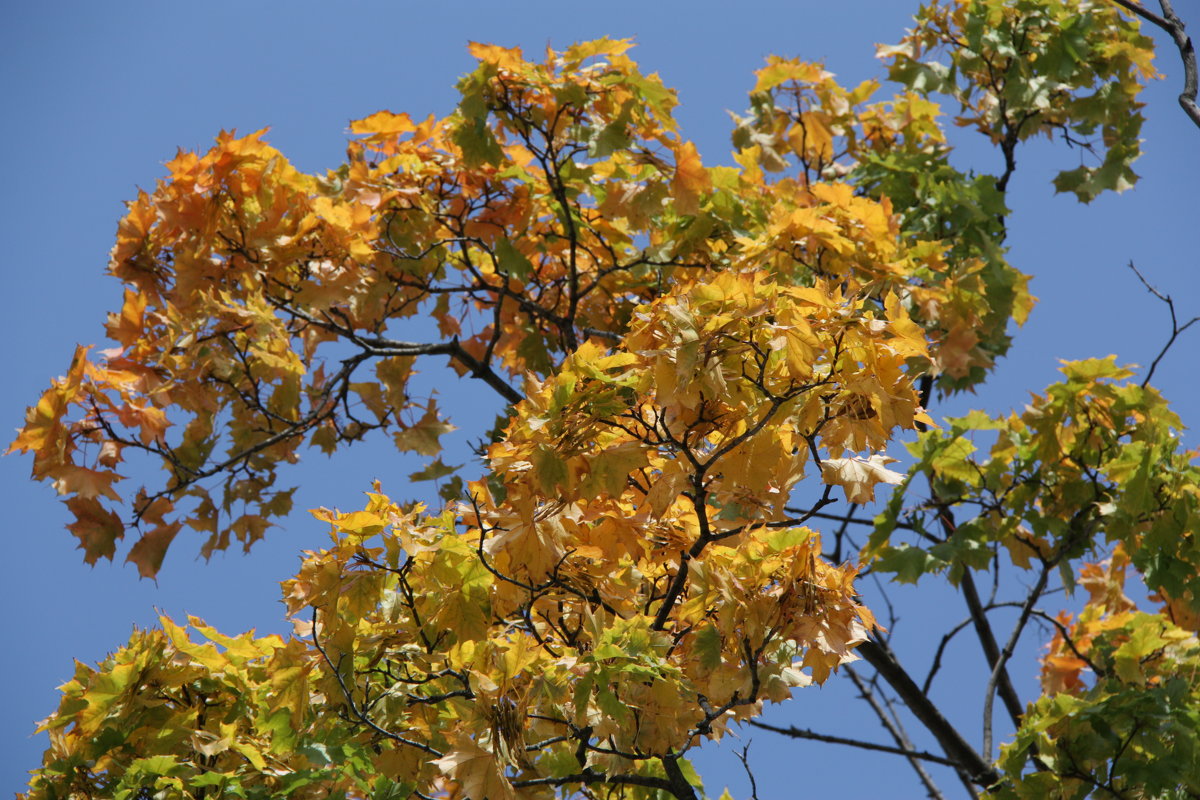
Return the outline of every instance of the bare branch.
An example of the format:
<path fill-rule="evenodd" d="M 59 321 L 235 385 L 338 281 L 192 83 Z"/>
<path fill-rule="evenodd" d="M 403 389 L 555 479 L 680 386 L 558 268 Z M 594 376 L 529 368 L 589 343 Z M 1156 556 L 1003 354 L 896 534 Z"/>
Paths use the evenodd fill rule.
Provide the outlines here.
<path fill-rule="evenodd" d="M 602 784 L 642 786 L 672 792 L 670 781 L 662 778 L 632 774 L 612 775 L 589 771 L 560 777 L 550 777 L 512 781 L 512 787 L 519 788 L 542 786 L 549 786 L 558 787 L 575 783 L 586 784 Z"/>
<path fill-rule="evenodd" d="M 846 672 L 859 691 L 859 695 L 871 708 L 884 728 L 890 734 L 897 745 L 907 751 L 912 751 L 916 749 L 897 715 L 892 704 L 879 686 L 880 676 L 877 672 L 870 682 L 864 681 L 852 667 L 846 666 Z M 926 789 L 931 800 L 944 800 L 940 790 L 919 759 L 908 755 L 907 760 Z M 969 794 L 974 798 L 975 794 L 974 787 L 966 777 L 963 770 L 956 767 L 956 772 Z M 878 702 L 881 696 L 884 703 Z"/>
<path fill-rule="evenodd" d="M 937 740 L 948 757 L 959 765 L 964 775 L 972 782 L 981 786 L 989 786 L 999 781 L 1000 775 L 968 743 L 917 685 L 899 663 L 893 654 L 882 645 L 874 641 L 866 641 L 855 651 L 871 664 L 897 693 L 900 698 Z"/>
<path fill-rule="evenodd" d="M 1004 663 L 1000 662 L 1000 649 L 982 603 L 970 569 L 964 569 L 960 582 L 960 587 L 978 637 L 990 668 L 995 670 L 999 663 L 998 689 L 1002 700 L 1015 727 L 1019 727 L 1024 710 Z M 951 538 L 956 530 L 956 524 L 949 508 L 939 508 L 938 518 L 947 538 Z"/>
<path fill-rule="evenodd" d="M 946 648 L 952 639 L 961 631 L 971 624 L 971 618 L 968 617 L 945 634 L 943 636 L 937 648 L 930 668 L 922 687 L 922 691 L 928 694 L 931 688 L 932 683 L 935 677 L 940 670 L 943 655 Z"/>
<path fill-rule="evenodd" d="M 1195 316 L 1181 326 L 1179 325 L 1173 300 L 1170 295 L 1164 295 L 1147 281 L 1131 260 L 1128 265 L 1148 291 L 1155 297 L 1167 305 L 1170 314 L 1172 329 L 1170 337 L 1153 361 L 1146 375 L 1141 384 L 1143 388 L 1147 386 L 1152 378 L 1160 362 L 1175 342 L 1179 335 L 1200 320 L 1200 315 Z"/>
<path fill-rule="evenodd" d="M 994 671 L 998 669 L 998 691 L 1014 726 L 1019 727 L 1024 710 L 1006 667 L 1006 661 L 1001 661 L 1001 652 L 969 568 L 963 572 L 960 585 L 974 626 L 989 665 Z"/>
<path fill-rule="evenodd" d="M 797 739 L 804 739 L 849 746 L 862 749 L 893 754 L 932 762 L 955 768 L 960 767 L 958 763 L 948 758 L 924 751 L 916 750 L 816 732 L 809 729 L 804 729 L 794 726 L 782 727 L 755 720 L 748 720 L 749 724 L 755 727 Z"/>
<path fill-rule="evenodd" d="M 1044 563 L 1034 587 L 1029 591 L 1017 622 L 1012 631 L 1008 640 L 994 665 L 985 689 L 985 698 L 983 722 L 983 755 L 990 759 L 993 735 L 993 701 L 997 685 L 1008 661 L 1011 657 L 1022 633 L 1029 620 L 1035 604 L 1045 589 L 1049 575 L 1056 562 L 1048 561 Z"/>
<path fill-rule="evenodd" d="M 748 762 L 748 754 L 749 748 L 752 742 L 747 742 L 740 752 L 735 752 L 741 763 L 751 785 L 751 800 L 758 800 L 756 779 Z"/>

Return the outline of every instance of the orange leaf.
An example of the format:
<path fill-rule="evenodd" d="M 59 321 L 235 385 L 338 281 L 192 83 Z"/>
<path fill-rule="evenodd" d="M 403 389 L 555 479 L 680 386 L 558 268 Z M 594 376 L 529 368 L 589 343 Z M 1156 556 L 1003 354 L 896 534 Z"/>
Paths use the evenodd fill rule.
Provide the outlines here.
<path fill-rule="evenodd" d="M 517 71 L 525 64 L 521 48 L 505 48 L 500 46 L 473 42 L 469 42 L 468 51 L 475 57 L 486 63 L 492 64 L 503 69 Z"/>
<path fill-rule="evenodd" d="M 415 131 L 416 127 L 407 113 L 396 114 L 385 110 L 381 110 L 363 119 L 352 121 L 350 125 L 351 132 L 357 134 L 368 134 L 386 137 L 397 136 Z"/>
<path fill-rule="evenodd" d="M 162 564 L 165 553 L 173 539 L 182 527 L 182 522 L 177 521 L 162 524 L 142 536 L 132 548 L 126 559 L 126 563 L 132 562 L 137 566 L 140 576 L 144 578 L 155 578 Z"/>
<path fill-rule="evenodd" d="M 110 471 L 99 471 L 68 463 L 55 471 L 54 487 L 60 495 L 70 494 L 85 498 L 92 498 L 103 496 L 120 503 L 121 497 L 112 489 L 112 483 L 117 480 L 121 480 L 122 476 Z"/>
<path fill-rule="evenodd" d="M 85 550 L 85 562 L 94 565 L 101 556 L 111 560 L 115 553 L 116 540 L 123 538 L 124 526 L 118 514 L 103 507 L 99 501 L 93 498 L 75 497 L 66 500 L 66 505 L 76 520 L 66 526 L 80 541 L 79 548 Z"/>
<path fill-rule="evenodd" d="M 676 161 L 675 174 L 672 180 L 672 189 L 679 212 L 685 214 L 696 214 L 699 209 L 699 196 L 711 188 L 711 180 L 702 163 L 695 145 L 691 142 L 685 142 L 676 149 Z"/>

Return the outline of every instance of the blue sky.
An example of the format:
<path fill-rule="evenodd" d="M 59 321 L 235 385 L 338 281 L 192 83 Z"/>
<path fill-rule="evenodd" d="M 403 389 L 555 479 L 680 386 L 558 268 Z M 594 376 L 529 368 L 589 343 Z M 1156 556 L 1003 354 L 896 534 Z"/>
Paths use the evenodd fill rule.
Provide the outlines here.
<path fill-rule="evenodd" d="M 637 39 L 633 56 L 681 94 L 677 118 L 708 164 L 729 163 L 729 110 L 743 110 L 754 71 L 769 53 L 821 60 L 847 84 L 880 75 L 872 44 L 897 40 L 916 5 L 892 0 L 829 2 L 607 2 L 601 5 L 536 2 L 389 3 L 249 2 L 168 3 L 128 0 L 120 3 L 5 4 L 0 29 L 0 91 L 8 122 L 0 131 L 5 189 L 0 195 L 7 311 L 1 318 L 5 378 L 0 383 L 0 417 L 10 431 L 53 376 L 64 373 L 75 344 L 102 341 L 104 314 L 119 305 L 121 288 L 103 273 L 123 201 L 154 182 L 177 147 L 205 148 L 222 127 L 247 132 L 270 126 L 269 140 L 307 172 L 335 167 L 343 157 L 347 122 L 384 108 L 420 116 L 453 110 L 455 78 L 470 68 L 467 40 L 522 46 L 530 53 L 604 35 Z M 1168 78 L 1149 89 L 1145 157 L 1134 167 L 1144 178 L 1135 190 L 1084 206 L 1052 192 L 1050 176 L 1077 163 L 1078 153 L 1037 141 L 1020 152 L 1010 200 L 1011 261 L 1032 275 L 1040 304 L 991 383 L 976 396 L 958 399 L 934 411 L 1015 408 L 1055 378 L 1058 359 L 1118 354 L 1120 362 L 1149 363 L 1170 332 L 1163 307 L 1143 291 L 1125 265 L 1131 260 L 1189 316 L 1200 312 L 1195 189 L 1200 185 L 1200 135 L 1174 103 L 1181 82 L 1176 52 L 1164 48 L 1159 63 Z M 158 607 L 177 618 L 194 613 L 225 631 L 286 631 L 276 585 L 297 568 L 299 551 L 322 545 L 324 528 L 299 512 L 248 555 L 221 554 L 208 564 L 192 561 L 197 544 L 178 540 L 156 585 L 122 564 L 83 565 L 51 488 L 28 482 L 29 458 L 0 458 L 0 495 L 5 513 L 0 579 L 8 656 L 0 667 L 0 791 L 21 789 L 46 742 L 27 734 L 58 702 L 54 687 L 71 676 L 73 659 L 93 662 L 125 641 L 132 625 L 152 625 Z M 785 742 L 758 732 L 750 752 L 762 797 L 838 791 L 843 797 L 920 795 L 904 762 L 823 744 Z M 329 461 L 315 452 L 287 477 L 299 483 L 296 508 L 357 507 L 374 477 L 403 497 L 405 475 L 414 468 L 383 444 L 361 446 Z M 771 714 L 773 720 L 881 741 L 886 737 L 864 718 L 845 681 L 835 680 Z M 1195 333 L 1166 358 L 1155 381 L 1187 422 L 1200 419 Z M 898 631 L 904 659 L 923 666 L 933 645 L 926 631 L 961 616 L 956 599 L 920 597 Z M 975 736 L 983 682 L 966 646 L 939 698 L 955 707 L 967 732 Z M 702 769 L 715 796 L 726 783 L 736 797 L 749 793 L 735 759 L 705 751 Z M 998 172 L 1000 155 L 960 132 L 962 166 Z M 1013 669 L 1029 694 L 1036 674 L 1036 646 L 1022 650 Z M 450 387 L 454 405 L 469 412 L 472 393 Z M 465 427 L 451 443 L 462 450 L 471 431 Z"/>

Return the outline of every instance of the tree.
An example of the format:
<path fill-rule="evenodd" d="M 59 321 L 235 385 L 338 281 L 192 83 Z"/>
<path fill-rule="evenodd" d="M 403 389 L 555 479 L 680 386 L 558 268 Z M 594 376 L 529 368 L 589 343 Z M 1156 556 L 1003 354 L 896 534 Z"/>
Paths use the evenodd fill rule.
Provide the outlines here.
<path fill-rule="evenodd" d="M 87 561 L 113 557 L 126 534 L 135 539 L 125 555 L 149 578 L 185 526 L 207 535 L 202 553 L 254 543 L 291 504 L 275 473 L 307 443 L 329 451 L 386 431 L 400 448 L 434 459 L 414 479 L 439 479 L 449 507 L 439 512 L 392 501 L 377 487 L 362 512 L 323 512 L 334 543 L 308 558 L 286 594 L 302 636 L 228 638 L 194 620 L 191 633 L 166 618 L 96 669 L 81 666 L 49 721 L 54 743 L 30 796 L 173 793 L 511 796 L 609 787 L 695 796 L 687 749 L 862 656 L 937 740 L 966 785 L 1017 795 L 1196 792 L 1194 702 L 1197 474 L 1162 398 L 1109 359 L 1076 363 L 1022 415 L 932 420 L 925 407 L 983 381 L 1031 305 L 1024 277 L 1003 260 L 1005 192 L 1021 142 L 1040 132 L 1094 148 L 1097 165 L 1062 172 L 1056 184 L 1085 200 L 1135 180 L 1138 80 L 1151 75 L 1149 42 L 1117 7 L 978 3 L 926 8 L 902 44 L 882 50 L 902 93 L 872 104 L 877 85 L 842 88 L 820 66 L 773 58 L 761 72 L 734 136 L 741 168 L 706 168 L 671 120 L 672 94 L 624 56 L 628 42 L 599 40 L 530 63 L 517 51 L 475 44 L 480 67 L 462 80 L 459 112 L 421 123 L 384 111 L 356 123 L 346 166 L 324 177 L 300 174 L 259 136 L 222 135 L 209 153 L 177 156 L 168 179 L 133 202 L 119 232 L 111 270 L 130 287 L 108 330 L 120 347 L 95 360 L 84 350 L 32 411 L 13 448 L 35 453 L 34 473 L 64 493 Z M 993 764 L 990 714 L 981 745 L 950 726 L 901 665 L 852 585 L 863 569 L 905 581 L 950 581 L 968 600 L 995 691 L 1019 732 Z M 421 356 L 443 356 L 510 404 L 479 448 L 489 471 L 477 481 L 437 458 L 448 420 L 409 381 Z M 1027 709 L 1015 695 L 1005 662 L 1052 580 L 1084 586 L 1091 600 L 1078 616 L 1056 619 L 1041 699 Z M 1001 176 L 969 176 L 952 167 L 930 94 L 944 93 L 1005 155 Z M 1003 570 L 1032 576 L 1014 636 L 998 642 L 975 573 Z M 121 506 L 117 467 L 133 452 L 162 463 L 168 476 Z M 1137 613 L 1119 586 L 1131 563 L 1164 608 Z M 912 430 L 908 474 L 889 470 L 888 443 Z M 880 483 L 898 486 L 875 522 L 857 512 Z M 871 530 L 861 554 L 850 550 L 850 525 Z M 921 760 L 897 729 L 895 749 Z M 428 339 L 407 340 L 428 315 Z M 1153 759 L 1169 747 L 1180 763 Z"/>

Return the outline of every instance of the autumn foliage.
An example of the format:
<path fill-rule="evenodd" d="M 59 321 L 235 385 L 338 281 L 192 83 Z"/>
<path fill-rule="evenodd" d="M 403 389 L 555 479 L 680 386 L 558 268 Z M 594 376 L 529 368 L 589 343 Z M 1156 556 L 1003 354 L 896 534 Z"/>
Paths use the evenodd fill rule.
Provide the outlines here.
<path fill-rule="evenodd" d="M 428 463 L 413 479 L 439 479 L 444 508 L 394 502 L 376 484 L 361 511 L 314 511 L 331 538 L 282 588 L 296 637 L 226 637 L 197 620 L 141 632 L 97 668 L 79 665 L 59 710 L 42 723 L 52 743 L 26 797 L 308 796 L 526 798 L 586 792 L 693 798 L 702 792 L 686 753 L 863 655 L 924 722 L 922 704 L 853 583 L 862 568 L 906 582 L 947 580 L 980 603 L 972 574 L 1000 567 L 1027 574 L 1019 635 L 1051 581 L 1087 592 L 1083 613 L 1059 616 L 1044 666 L 1044 696 L 1027 707 L 1015 700 L 1005 666 L 1013 651 L 992 641 L 990 682 L 1018 730 L 994 763 L 990 731 L 981 747 L 926 721 L 964 782 L 1008 797 L 1076 797 L 1101 786 L 1127 797 L 1200 790 L 1198 631 L 1200 473 L 1163 398 L 1109 358 L 1065 364 L 1063 378 L 1019 413 L 936 420 L 928 412 L 936 397 L 981 384 L 1034 304 L 1024 275 L 1004 260 L 1005 191 L 1019 144 L 1035 134 L 1096 140 L 1096 165 L 1065 170 L 1055 184 L 1085 200 L 1135 181 L 1140 81 L 1154 75 L 1149 40 L 1117 5 L 978 1 L 930 4 L 903 41 L 879 51 L 898 90 L 882 99 L 877 81 L 844 88 L 820 65 L 773 57 L 759 73 L 733 133 L 736 166 L 706 166 L 671 118 L 676 96 L 627 57 L 631 42 L 601 39 L 528 60 L 519 50 L 472 43 L 478 67 L 459 82 L 459 110 L 443 120 L 382 111 L 352 123 L 346 164 L 321 176 L 299 172 L 258 133 L 222 133 L 207 154 L 179 152 L 156 187 L 130 202 L 110 260 L 125 297 L 106 325 L 112 349 L 78 348 L 70 367 L 30 410 L 12 449 L 33 454 L 33 473 L 64 496 L 86 562 L 122 557 L 153 578 L 170 552 L 250 547 L 293 508 L 287 468 L 311 448 L 330 454 L 363 437 L 387 436 Z M 454 427 L 434 398 L 413 389 L 412 376 L 432 357 L 507 404 L 479 450 L 483 471 L 443 463 L 439 437 Z M 964 174 L 952 166 L 940 119 L 947 111 L 1001 148 L 1007 169 L 1001 176 Z M 1120 589 L 1127 570 L 1142 576 L 1162 607 L 1139 611 Z M 129 488 L 126 459 L 161 465 L 159 482 Z M 862 552 L 848 552 L 842 537 L 849 522 L 871 530 Z M 1167 750 L 1193 753 L 1170 768 L 1145 766 Z M 875 521 L 854 514 L 877 497 L 888 501 Z"/>

